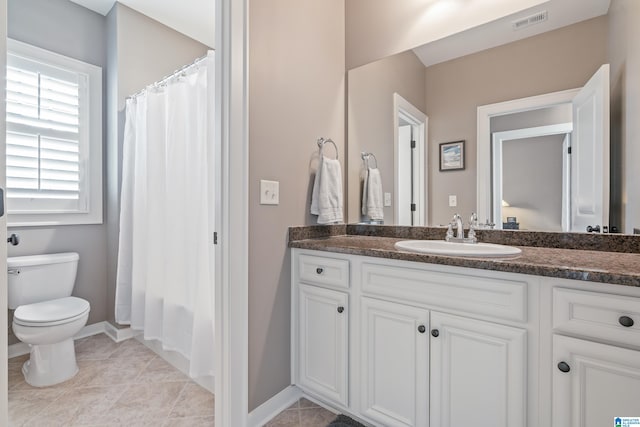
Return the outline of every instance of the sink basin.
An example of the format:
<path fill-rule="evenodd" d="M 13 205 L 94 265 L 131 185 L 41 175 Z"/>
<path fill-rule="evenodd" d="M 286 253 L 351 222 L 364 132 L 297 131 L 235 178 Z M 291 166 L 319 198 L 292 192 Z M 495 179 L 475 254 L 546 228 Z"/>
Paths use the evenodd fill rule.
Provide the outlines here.
<path fill-rule="evenodd" d="M 408 240 L 404 241 L 400 241 L 395 244 L 396 249 L 413 252 L 438 255 L 468 257 L 485 257 L 489 258 L 508 257 L 514 257 L 521 254 L 521 249 L 515 247 L 488 243 L 465 243 L 449 242 L 441 240 Z"/>

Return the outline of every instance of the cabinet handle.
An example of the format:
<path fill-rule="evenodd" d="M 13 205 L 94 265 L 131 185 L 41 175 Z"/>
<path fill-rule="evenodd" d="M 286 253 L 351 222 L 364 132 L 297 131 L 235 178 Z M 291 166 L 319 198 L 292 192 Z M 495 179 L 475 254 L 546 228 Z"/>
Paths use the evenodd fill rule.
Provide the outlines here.
<path fill-rule="evenodd" d="M 420 325 L 418 328 L 419 333 L 421 333 L 421 334 L 426 332 L 426 327 L 424 325 Z"/>
<path fill-rule="evenodd" d="M 557 364 L 558 368 L 561 372 L 566 373 L 570 371 L 570 366 L 565 362 L 563 361 Z"/>
<path fill-rule="evenodd" d="M 634 320 L 631 318 L 627 316 L 622 316 L 618 319 L 620 324 L 625 327 L 632 327 L 634 324 Z"/>
<path fill-rule="evenodd" d="M 434 337 L 438 337 L 439 335 L 439 330 L 437 329 L 432 329 L 431 331 L 431 335 Z"/>
<path fill-rule="evenodd" d="M 318 267 L 317 269 L 316 267 L 316 272 L 319 276 L 320 275 L 323 273 L 324 269 L 322 267 Z"/>
<path fill-rule="evenodd" d="M 339 314 L 343 313 L 344 309 L 344 307 L 343 306 L 339 306 L 337 309 L 338 313 L 341 313 Z"/>

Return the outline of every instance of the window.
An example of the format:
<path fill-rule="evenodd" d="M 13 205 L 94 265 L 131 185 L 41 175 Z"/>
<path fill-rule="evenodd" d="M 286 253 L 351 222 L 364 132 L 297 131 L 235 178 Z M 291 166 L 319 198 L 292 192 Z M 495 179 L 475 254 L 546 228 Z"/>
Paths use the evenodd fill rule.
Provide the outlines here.
<path fill-rule="evenodd" d="M 7 130 L 6 141 L 7 205 L 9 226 L 81 224 L 102 223 L 102 68 L 9 39 L 7 63 Z"/>

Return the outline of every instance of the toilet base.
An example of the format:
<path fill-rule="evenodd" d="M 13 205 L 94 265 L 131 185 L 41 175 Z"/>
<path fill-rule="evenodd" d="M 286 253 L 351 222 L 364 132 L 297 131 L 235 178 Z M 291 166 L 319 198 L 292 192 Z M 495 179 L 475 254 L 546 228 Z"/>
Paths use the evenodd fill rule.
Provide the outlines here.
<path fill-rule="evenodd" d="M 76 375 L 79 370 L 76 361 L 74 343 L 73 339 L 70 338 L 59 343 L 35 345 L 31 344 L 30 359 L 24 363 L 22 370 L 25 380 L 30 385 L 36 387 L 45 387 L 61 383 L 70 379 Z"/>

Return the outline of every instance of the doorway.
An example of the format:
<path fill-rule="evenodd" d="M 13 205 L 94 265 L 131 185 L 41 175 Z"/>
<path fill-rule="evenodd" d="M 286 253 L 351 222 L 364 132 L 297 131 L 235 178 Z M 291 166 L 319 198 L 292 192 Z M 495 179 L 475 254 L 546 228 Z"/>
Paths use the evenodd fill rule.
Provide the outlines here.
<path fill-rule="evenodd" d="M 409 226 L 425 226 L 428 222 L 428 173 L 427 169 L 428 161 L 427 139 L 428 125 L 428 117 L 422 112 L 397 93 L 394 93 L 394 170 L 396 199 L 394 208 L 395 224 Z"/>

